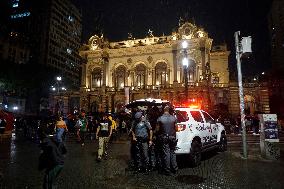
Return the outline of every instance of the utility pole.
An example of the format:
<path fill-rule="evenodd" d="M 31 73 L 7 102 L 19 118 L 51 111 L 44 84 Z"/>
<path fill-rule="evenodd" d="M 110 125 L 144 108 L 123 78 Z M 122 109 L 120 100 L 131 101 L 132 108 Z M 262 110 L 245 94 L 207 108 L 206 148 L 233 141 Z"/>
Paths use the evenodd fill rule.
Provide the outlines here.
<path fill-rule="evenodd" d="M 240 45 L 239 40 L 240 31 L 236 31 L 234 37 L 235 36 L 236 57 L 237 61 L 238 79 L 239 90 L 240 108 L 241 123 L 242 131 L 243 153 L 243 158 L 246 159 L 247 159 L 247 151 L 246 132 L 245 119 L 244 106 L 245 106 L 244 102 L 243 87 L 242 81 L 241 62 L 241 57 L 243 54 L 244 53 L 251 53 L 251 37 L 243 37 Z M 241 50 L 240 48 L 241 45 Z"/>

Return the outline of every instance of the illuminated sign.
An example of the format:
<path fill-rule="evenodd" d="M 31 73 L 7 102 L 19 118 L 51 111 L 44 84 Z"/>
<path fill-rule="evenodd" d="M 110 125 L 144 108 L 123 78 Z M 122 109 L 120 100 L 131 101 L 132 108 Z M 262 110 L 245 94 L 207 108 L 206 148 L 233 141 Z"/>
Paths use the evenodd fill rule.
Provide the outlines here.
<path fill-rule="evenodd" d="M 11 18 L 14 19 L 18 18 L 27 17 L 31 15 L 31 13 L 29 12 L 25 12 L 23 13 L 12 15 L 11 14 Z"/>

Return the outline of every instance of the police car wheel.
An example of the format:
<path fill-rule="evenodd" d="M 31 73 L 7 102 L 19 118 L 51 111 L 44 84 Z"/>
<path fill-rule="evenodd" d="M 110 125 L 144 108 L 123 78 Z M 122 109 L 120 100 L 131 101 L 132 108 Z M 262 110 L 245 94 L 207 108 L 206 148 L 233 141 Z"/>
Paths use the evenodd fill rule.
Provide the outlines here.
<path fill-rule="evenodd" d="M 200 165 L 201 161 L 201 146 L 200 142 L 199 142 L 196 140 L 195 140 L 192 142 L 190 154 L 190 159 L 191 163 L 194 167 Z"/>
<path fill-rule="evenodd" d="M 219 151 L 223 152 L 227 150 L 227 139 L 225 135 L 223 134 L 222 134 L 220 139 L 219 146 Z"/>

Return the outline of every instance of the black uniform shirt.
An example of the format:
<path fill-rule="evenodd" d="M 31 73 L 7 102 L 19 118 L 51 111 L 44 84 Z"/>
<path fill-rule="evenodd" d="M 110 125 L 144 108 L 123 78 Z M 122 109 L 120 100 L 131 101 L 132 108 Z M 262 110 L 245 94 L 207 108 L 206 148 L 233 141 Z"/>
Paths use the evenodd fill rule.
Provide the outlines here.
<path fill-rule="evenodd" d="M 159 134 L 162 134 L 170 136 L 176 136 L 175 126 L 176 120 L 176 118 L 168 113 L 164 113 L 163 115 L 159 117 L 157 121 L 159 125 L 160 129 L 159 127 Z"/>

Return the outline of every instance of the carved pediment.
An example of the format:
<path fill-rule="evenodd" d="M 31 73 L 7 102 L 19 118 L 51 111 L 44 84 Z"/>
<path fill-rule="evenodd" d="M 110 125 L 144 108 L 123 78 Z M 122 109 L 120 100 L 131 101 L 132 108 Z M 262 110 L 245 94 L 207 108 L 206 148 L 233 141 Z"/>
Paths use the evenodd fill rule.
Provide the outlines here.
<path fill-rule="evenodd" d="M 199 28 L 195 25 L 192 24 L 188 22 L 184 23 L 181 27 L 179 27 L 178 31 L 178 35 L 179 39 L 188 39 L 199 38 L 208 37 L 208 34 L 202 29 L 204 28 Z"/>

